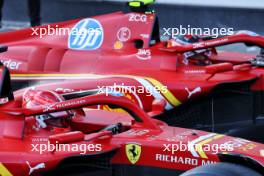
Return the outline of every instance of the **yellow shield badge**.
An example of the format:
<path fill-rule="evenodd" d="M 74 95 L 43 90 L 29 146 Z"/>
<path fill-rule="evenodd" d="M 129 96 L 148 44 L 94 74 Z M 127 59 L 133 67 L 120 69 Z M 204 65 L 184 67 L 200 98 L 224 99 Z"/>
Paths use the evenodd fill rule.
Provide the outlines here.
<path fill-rule="evenodd" d="M 129 161 L 133 164 L 134 164 L 140 159 L 141 153 L 141 147 L 140 145 L 131 143 L 132 144 L 126 144 L 125 151 L 126 149 L 126 154 Z"/>

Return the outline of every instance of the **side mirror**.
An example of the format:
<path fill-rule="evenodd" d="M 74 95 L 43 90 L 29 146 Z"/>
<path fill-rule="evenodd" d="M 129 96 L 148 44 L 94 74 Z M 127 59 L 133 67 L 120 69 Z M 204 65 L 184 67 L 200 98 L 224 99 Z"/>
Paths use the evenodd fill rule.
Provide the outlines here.
<path fill-rule="evenodd" d="M 165 111 L 166 101 L 163 99 L 155 99 L 152 103 L 152 109 L 149 113 L 148 111 L 148 115 L 152 117 L 160 114 L 164 112 Z"/>

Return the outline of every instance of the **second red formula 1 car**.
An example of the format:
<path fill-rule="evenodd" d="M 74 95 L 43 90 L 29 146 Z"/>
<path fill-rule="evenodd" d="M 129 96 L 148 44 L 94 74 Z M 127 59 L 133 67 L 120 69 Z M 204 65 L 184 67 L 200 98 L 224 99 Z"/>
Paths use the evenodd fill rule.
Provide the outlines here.
<path fill-rule="evenodd" d="M 43 175 L 93 175 L 114 176 L 151 175 L 155 176 L 164 175 L 174 175 L 191 176 L 196 175 L 207 176 L 213 173 L 219 176 L 248 176 L 259 176 L 264 174 L 264 145 L 240 138 L 236 138 L 214 133 L 210 133 L 202 131 L 169 126 L 165 123 L 152 118 L 134 103 L 126 98 L 114 95 L 98 94 L 65 100 L 64 97 L 52 91 L 46 91 L 34 89 L 28 89 L 20 96 L 14 96 L 11 90 L 10 79 L 7 69 L 1 66 L 0 71 L 1 86 L 0 127 L 0 175 L 6 176 Z M 127 113 L 113 112 L 91 109 L 85 107 L 98 104 L 113 105 L 125 109 Z"/>
<path fill-rule="evenodd" d="M 59 93 L 66 93 L 80 91 L 84 91 L 89 94 L 93 92 L 117 92 L 133 101 L 146 111 L 151 111 L 153 99 L 160 99 L 165 100 L 165 115 L 155 117 L 172 125 L 178 125 L 219 132 L 231 132 L 235 135 L 254 134 L 246 137 L 262 141 L 262 129 L 264 111 L 263 96 L 264 88 L 263 51 L 257 57 L 246 54 L 226 52 L 218 52 L 215 47 L 232 43 L 240 42 L 252 45 L 264 46 L 264 38 L 253 33 L 243 32 L 217 39 L 210 39 L 197 40 L 197 42 L 184 45 L 171 40 L 165 41 L 160 41 L 159 22 L 156 13 L 148 9 L 148 3 L 129 3 L 132 10 L 128 13 L 120 12 L 70 21 L 34 28 L 0 34 L 1 44 L 9 47 L 8 51 L 1 54 L 0 59 L 12 72 L 12 79 L 24 85 L 34 85 L 49 81 L 55 81 L 75 80 L 51 86 L 53 90 Z M 103 105 L 100 109 L 113 109 Z M 52 35 L 46 34 L 53 31 Z M 261 139 L 255 139 L 255 137 L 261 137 Z M 2 47 L 3 51 L 8 48 Z M 43 31 L 47 32 L 44 36 Z"/>

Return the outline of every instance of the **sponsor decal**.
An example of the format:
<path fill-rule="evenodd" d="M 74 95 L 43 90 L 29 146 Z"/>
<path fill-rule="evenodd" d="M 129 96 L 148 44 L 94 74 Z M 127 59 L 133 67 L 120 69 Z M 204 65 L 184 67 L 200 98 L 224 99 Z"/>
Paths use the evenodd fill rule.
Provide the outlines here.
<path fill-rule="evenodd" d="M 174 137 L 167 138 L 165 139 L 169 142 L 177 142 L 182 140 L 188 136 L 178 135 Z"/>
<path fill-rule="evenodd" d="M 17 62 L 11 59 L 1 59 L 0 61 L 2 62 L 4 66 L 5 66 L 11 70 L 18 70 L 19 68 L 22 63 L 21 62 Z"/>
<path fill-rule="evenodd" d="M 55 92 L 59 92 L 66 93 L 74 92 L 74 89 L 64 88 L 57 88 L 56 87 Z"/>
<path fill-rule="evenodd" d="M 68 46 L 70 49 L 79 50 L 94 50 L 98 49 L 102 45 L 104 37 L 104 31 L 102 26 L 100 22 L 96 20 L 91 18 L 86 18 L 88 19 L 84 19 L 79 22 L 73 27 L 68 39 Z"/>
<path fill-rule="evenodd" d="M 165 139 L 169 142 L 172 142 L 181 141 L 190 135 L 191 135 L 199 133 L 195 130 L 189 130 L 184 132 L 179 134 L 178 134 L 175 136 L 169 137 Z"/>
<path fill-rule="evenodd" d="M 227 38 L 222 39 L 213 41 L 211 41 L 205 42 L 205 46 L 208 46 L 218 44 L 224 43 L 228 41 L 230 39 Z"/>
<path fill-rule="evenodd" d="M 54 105 L 46 105 L 43 111 L 44 112 L 46 112 L 51 111 L 56 109 L 52 106 Z"/>
<path fill-rule="evenodd" d="M 158 137 L 159 136 L 152 135 L 150 136 L 145 140 L 151 141 L 155 141 Z"/>
<path fill-rule="evenodd" d="M 131 36 L 131 30 L 127 27 L 123 27 L 119 29 L 117 33 L 117 39 L 122 42 L 125 42 L 129 40 Z"/>
<path fill-rule="evenodd" d="M 77 101 L 72 101 L 68 102 L 64 103 L 66 102 L 59 103 L 54 105 L 55 104 L 47 105 L 45 106 L 43 112 L 53 111 L 54 110 L 60 108 L 66 108 L 76 105 L 80 105 L 86 102 L 85 100 L 79 100 Z"/>
<path fill-rule="evenodd" d="M 80 105 L 86 102 L 85 100 L 79 100 L 77 101 L 73 101 L 64 103 L 60 103 L 56 105 L 56 108 L 65 108 L 75 105 Z"/>
<path fill-rule="evenodd" d="M 39 170 L 40 169 L 45 168 L 45 163 L 42 163 L 38 164 L 35 166 L 34 167 L 30 165 L 30 164 L 27 160 L 26 163 L 28 165 L 29 169 L 29 174 L 27 175 L 31 175 L 35 170 Z"/>
<path fill-rule="evenodd" d="M 253 150 L 256 146 L 257 148 L 257 145 L 252 143 L 248 143 L 250 144 L 246 144 L 245 146 L 238 148 L 241 149 L 244 151 L 246 151 Z"/>
<path fill-rule="evenodd" d="M 202 165 L 214 164 L 218 162 L 215 161 L 207 160 L 202 160 Z"/>
<path fill-rule="evenodd" d="M 205 46 L 204 42 L 200 42 L 202 43 L 193 43 L 193 47 L 194 49 L 198 48 L 203 47 Z"/>
<path fill-rule="evenodd" d="M 147 39 L 149 38 L 149 34 L 140 34 L 141 37 Z"/>
<path fill-rule="evenodd" d="M 131 22 L 147 22 L 147 15 L 143 14 L 129 14 L 129 19 L 127 19 Z"/>
<path fill-rule="evenodd" d="M 205 70 L 185 70 L 184 73 L 187 74 L 201 74 L 205 73 Z"/>
<path fill-rule="evenodd" d="M 160 161 L 172 163 L 175 163 L 187 165 L 192 165 L 197 166 L 198 164 L 198 160 L 194 158 L 184 157 L 178 156 L 166 155 L 160 154 L 156 154 L 156 158 L 155 156 L 156 161 Z"/>
<path fill-rule="evenodd" d="M 156 161 L 160 161 L 170 163 L 175 163 L 185 165 L 197 166 L 201 164 L 203 165 L 217 163 L 214 161 L 206 160 L 202 160 L 200 164 L 199 161 L 197 158 L 184 157 L 180 156 L 168 155 L 160 154 L 156 154 L 155 159 Z"/>
<path fill-rule="evenodd" d="M 117 49 L 118 50 L 123 48 L 123 43 L 120 41 L 116 41 L 114 44 L 114 49 Z"/>
<path fill-rule="evenodd" d="M 230 145 L 232 145 L 233 148 L 240 148 L 241 149 L 248 144 L 250 144 L 250 141 L 245 139 L 237 138 L 233 138 L 235 139 L 225 142 L 225 144 Z"/>
<path fill-rule="evenodd" d="M 141 60 L 147 60 L 151 59 L 151 50 L 149 49 L 138 49 L 138 51 L 136 55 L 137 58 Z"/>
<path fill-rule="evenodd" d="M 225 39 L 221 39 L 212 41 L 203 42 L 193 43 L 193 49 L 206 47 L 209 46 L 215 45 L 223 43 L 228 42 L 229 39 L 227 38 L 223 38 Z"/>
<path fill-rule="evenodd" d="M 141 146 L 138 144 L 133 143 L 129 144 L 126 144 L 125 148 L 126 154 L 126 155 L 128 159 L 132 164 L 136 164 L 140 158 L 141 154 Z"/>
<path fill-rule="evenodd" d="M 190 91 L 188 87 L 185 87 L 185 91 L 186 90 L 188 94 L 188 98 L 191 98 L 191 96 L 202 91 L 201 87 L 198 87 L 191 91 Z"/>
<path fill-rule="evenodd" d="M 148 129 L 140 130 L 138 130 L 132 129 L 128 131 L 128 135 L 133 136 L 142 136 L 150 132 Z"/>

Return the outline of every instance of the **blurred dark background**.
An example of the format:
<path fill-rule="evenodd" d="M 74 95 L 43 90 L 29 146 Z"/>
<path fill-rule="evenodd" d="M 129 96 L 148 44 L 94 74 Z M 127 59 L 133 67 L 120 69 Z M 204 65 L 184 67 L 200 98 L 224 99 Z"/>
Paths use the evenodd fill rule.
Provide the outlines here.
<path fill-rule="evenodd" d="M 229 5 L 227 0 L 221 1 L 223 5 L 217 1 L 214 6 L 213 0 L 208 6 L 208 1 L 203 1 L 201 0 L 199 4 L 192 4 L 192 0 L 188 0 L 188 3 L 184 4 L 183 0 L 174 0 L 170 1 L 166 0 L 158 0 L 153 7 L 158 13 L 160 19 L 161 27 L 176 27 L 180 25 L 186 26 L 191 24 L 191 27 L 207 27 L 211 28 L 216 27 L 230 27 L 236 30 L 246 29 L 254 31 L 258 33 L 264 33 L 263 27 L 264 25 L 264 0 L 256 0 L 248 1 L 248 7 L 244 0 L 244 4 L 240 3 L 236 6 L 231 4 Z M 59 0 L 42 0 L 42 9 L 41 14 L 43 23 L 49 23 L 84 17 L 92 16 L 121 10 L 123 11 L 127 10 L 125 0 L 121 1 L 115 0 Z M 5 0 L 5 4 L 3 10 L 3 22 L 4 26 L 17 28 L 29 25 L 26 21 L 29 21 L 27 14 L 27 4 L 26 0 Z M 251 4 L 255 2 L 260 2 L 257 4 Z"/>

